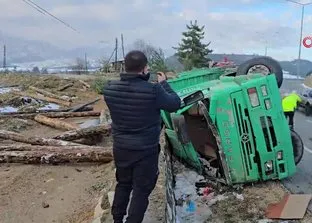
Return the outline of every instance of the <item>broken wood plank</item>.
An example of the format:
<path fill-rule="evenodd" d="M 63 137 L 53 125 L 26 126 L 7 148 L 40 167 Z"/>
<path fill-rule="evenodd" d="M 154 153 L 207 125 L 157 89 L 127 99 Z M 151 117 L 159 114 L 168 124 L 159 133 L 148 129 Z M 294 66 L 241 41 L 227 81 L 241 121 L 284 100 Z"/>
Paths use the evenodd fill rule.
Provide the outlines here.
<path fill-rule="evenodd" d="M 104 136 L 109 136 L 111 133 L 111 126 L 106 124 L 102 125 L 100 125 L 87 128 L 79 129 L 72 131 L 68 131 L 54 137 L 51 138 L 56 139 L 62 140 L 69 141 L 80 139 L 92 135 L 96 135 L 100 134 Z"/>
<path fill-rule="evenodd" d="M 36 99 L 49 102 L 52 103 L 54 103 L 68 107 L 70 107 L 71 103 L 72 102 L 69 102 L 57 99 L 44 96 L 28 93 L 16 91 L 12 91 L 13 94 L 14 92 L 14 94 L 26 97 L 30 97 Z"/>
<path fill-rule="evenodd" d="M 0 130 L 0 138 L 8 140 L 12 140 L 12 141 L 25 143 L 33 145 L 50 146 L 82 146 L 81 144 L 65 141 L 53 139 L 46 138 L 32 137 L 27 137 L 21 134 L 9 131 L 4 130 Z"/>
<path fill-rule="evenodd" d="M 64 98 L 60 96 L 47 91 L 42 89 L 37 88 L 33 86 L 30 86 L 29 88 L 41 94 L 43 94 L 43 95 L 48 97 L 57 99 L 69 102 L 71 102 L 73 101 L 69 98 Z"/>
<path fill-rule="evenodd" d="M 85 86 L 85 87 L 90 88 L 91 86 L 89 84 L 82 80 L 77 80 Z"/>
<path fill-rule="evenodd" d="M 71 109 L 70 111 L 75 112 L 79 110 L 84 108 L 85 107 L 95 103 L 101 100 L 101 98 L 98 98 L 85 104 L 79 105 L 72 108 Z"/>
<path fill-rule="evenodd" d="M 70 130 L 74 130 L 79 129 L 79 126 L 75 124 L 71 123 L 70 123 L 56 119 L 50 118 L 40 114 L 34 117 L 34 120 L 38 122 L 39 123 L 52 127 L 58 129 Z"/>
<path fill-rule="evenodd" d="M 59 146 L 55 147 L 47 146 L 16 145 L 6 145 L 4 146 L 0 146 L 0 163 L 13 163 L 36 164 L 51 164 L 70 163 L 93 162 L 106 163 L 112 161 L 113 159 L 112 149 L 109 147 L 101 147 L 79 146 Z"/>
<path fill-rule="evenodd" d="M 75 84 L 71 83 L 68 83 L 70 84 L 67 84 L 58 88 L 58 91 L 63 91 L 70 87 L 71 87 Z"/>

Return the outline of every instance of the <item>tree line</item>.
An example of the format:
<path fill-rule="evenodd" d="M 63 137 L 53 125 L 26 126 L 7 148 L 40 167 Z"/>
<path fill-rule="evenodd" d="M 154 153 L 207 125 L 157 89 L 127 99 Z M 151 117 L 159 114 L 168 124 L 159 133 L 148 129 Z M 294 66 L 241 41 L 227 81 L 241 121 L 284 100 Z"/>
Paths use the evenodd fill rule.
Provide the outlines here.
<path fill-rule="evenodd" d="M 200 68 L 209 66 L 209 54 L 213 52 L 209 47 L 211 42 L 207 43 L 208 44 L 203 43 L 204 38 L 205 34 L 205 25 L 201 26 L 197 23 L 196 19 L 195 22 L 191 21 L 186 26 L 186 31 L 182 32 L 182 38 L 180 42 L 177 47 L 173 47 L 176 51 L 175 55 L 183 66 L 185 70 L 190 70 L 194 68 Z M 155 47 L 148 43 L 143 40 L 137 40 L 134 44 L 134 49 L 138 49 L 144 52 L 148 58 L 149 64 L 152 72 L 161 71 L 167 72 L 172 70 L 166 66 L 164 53 L 162 49 Z"/>
<path fill-rule="evenodd" d="M 178 58 L 178 60 L 183 66 L 185 70 L 190 70 L 196 68 L 208 67 L 209 60 L 209 54 L 213 52 L 209 47 L 211 42 L 207 43 L 208 44 L 203 43 L 205 34 L 205 26 L 200 26 L 197 22 L 197 20 L 195 20 L 186 25 L 186 31 L 182 32 L 182 38 L 178 46 L 172 48 L 176 51 L 174 55 Z M 147 57 L 149 62 L 150 70 L 153 72 L 161 71 L 166 72 L 171 71 L 175 71 L 174 68 L 171 68 L 166 65 L 165 55 L 162 48 L 156 47 L 142 39 L 138 39 L 132 45 L 131 49 L 140 50 L 145 53 Z M 83 59 L 77 58 L 72 70 L 77 70 L 77 73 L 84 69 L 86 67 L 86 63 Z M 109 69 L 109 61 L 102 59 L 100 60 L 101 68 L 102 72 L 106 73 Z"/>

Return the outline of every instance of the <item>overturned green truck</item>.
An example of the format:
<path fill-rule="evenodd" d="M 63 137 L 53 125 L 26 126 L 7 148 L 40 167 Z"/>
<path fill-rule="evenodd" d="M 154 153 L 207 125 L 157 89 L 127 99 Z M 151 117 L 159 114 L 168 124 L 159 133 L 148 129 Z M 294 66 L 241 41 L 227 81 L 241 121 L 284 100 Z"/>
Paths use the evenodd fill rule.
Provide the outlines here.
<path fill-rule="evenodd" d="M 274 179 L 283 179 L 292 175 L 296 172 L 296 166 L 300 161 L 303 155 L 303 144 L 301 138 L 295 131 L 290 129 L 282 109 L 279 88 L 283 79 L 270 71 L 267 76 L 262 73 L 248 74 L 244 75 L 235 73 L 227 73 L 223 68 L 214 68 L 210 69 L 199 69 L 179 74 L 177 78 L 167 81 L 181 98 L 182 104 L 180 109 L 172 114 L 161 110 L 162 119 L 165 126 L 166 146 L 167 153 L 175 156 L 182 162 L 204 175 L 217 179 L 229 185 Z M 269 66 L 273 60 L 266 57 L 260 64 Z M 248 65 L 248 61 L 242 65 Z"/>

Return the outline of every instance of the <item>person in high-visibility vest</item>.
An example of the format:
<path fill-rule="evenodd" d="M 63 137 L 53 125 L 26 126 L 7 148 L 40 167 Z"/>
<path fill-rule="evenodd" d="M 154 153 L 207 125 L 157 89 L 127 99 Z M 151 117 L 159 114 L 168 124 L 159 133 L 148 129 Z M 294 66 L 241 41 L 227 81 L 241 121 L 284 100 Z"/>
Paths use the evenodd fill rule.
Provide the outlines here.
<path fill-rule="evenodd" d="M 300 102 L 302 101 L 299 95 L 294 91 L 292 93 L 284 97 L 283 97 L 282 101 L 282 105 L 284 113 L 286 117 L 289 121 L 289 125 L 293 130 L 294 122 L 294 117 L 295 111 L 297 107 L 298 102 Z"/>

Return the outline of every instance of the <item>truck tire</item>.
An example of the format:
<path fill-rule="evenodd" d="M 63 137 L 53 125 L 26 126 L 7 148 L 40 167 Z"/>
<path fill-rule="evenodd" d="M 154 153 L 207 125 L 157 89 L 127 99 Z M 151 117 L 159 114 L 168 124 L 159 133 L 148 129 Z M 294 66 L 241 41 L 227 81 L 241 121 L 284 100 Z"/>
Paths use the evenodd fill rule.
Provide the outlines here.
<path fill-rule="evenodd" d="M 290 130 L 291 132 L 291 136 L 293 148 L 294 154 L 295 164 L 298 165 L 301 160 L 303 156 L 304 150 L 304 146 L 303 142 L 301 138 L 294 130 Z"/>
<path fill-rule="evenodd" d="M 251 68 L 257 65 L 261 65 L 265 67 L 269 70 L 270 74 L 273 73 L 275 74 L 278 86 L 280 88 L 283 82 L 283 72 L 280 64 L 275 60 L 269 57 L 268 57 L 262 56 L 264 57 L 259 57 L 251 59 L 243 63 L 238 67 L 236 75 L 247 75 L 250 69 Z"/>

